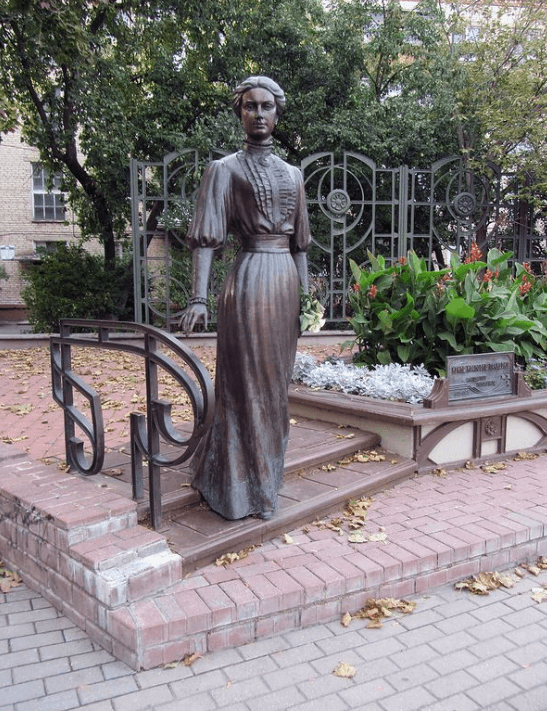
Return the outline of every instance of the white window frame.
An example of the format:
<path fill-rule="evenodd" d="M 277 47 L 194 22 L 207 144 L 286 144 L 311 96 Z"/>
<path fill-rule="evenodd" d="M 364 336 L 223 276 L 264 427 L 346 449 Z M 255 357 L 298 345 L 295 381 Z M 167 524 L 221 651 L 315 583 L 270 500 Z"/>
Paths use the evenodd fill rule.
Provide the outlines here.
<path fill-rule="evenodd" d="M 39 162 L 31 163 L 32 173 L 31 177 L 32 193 L 32 209 L 33 221 L 40 222 L 63 222 L 66 218 L 65 194 L 59 189 L 61 178 L 60 174 L 53 175 L 52 180 L 46 168 Z"/>

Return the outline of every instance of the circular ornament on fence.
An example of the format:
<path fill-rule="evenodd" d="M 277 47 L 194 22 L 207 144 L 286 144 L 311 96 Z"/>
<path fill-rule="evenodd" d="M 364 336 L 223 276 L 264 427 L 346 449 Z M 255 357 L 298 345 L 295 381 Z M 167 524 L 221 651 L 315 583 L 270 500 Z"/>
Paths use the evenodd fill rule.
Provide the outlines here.
<path fill-rule="evenodd" d="M 335 215 L 341 216 L 347 213 L 351 205 L 351 201 L 350 197 L 346 191 L 342 189 L 335 189 L 330 192 L 326 199 L 327 208 Z"/>
<path fill-rule="evenodd" d="M 476 207 L 476 199 L 470 192 L 460 192 L 453 200 L 453 208 L 455 213 L 459 216 L 465 218 L 473 214 Z"/>

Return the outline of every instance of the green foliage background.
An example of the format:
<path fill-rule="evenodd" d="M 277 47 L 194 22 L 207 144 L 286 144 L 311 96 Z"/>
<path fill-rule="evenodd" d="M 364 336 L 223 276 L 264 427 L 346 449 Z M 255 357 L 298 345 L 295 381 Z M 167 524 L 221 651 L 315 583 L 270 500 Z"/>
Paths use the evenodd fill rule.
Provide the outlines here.
<path fill-rule="evenodd" d="M 152 161 L 185 147 L 237 149 L 242 137 L 230 107 L 232 89 L 248 74 L 261 73 L 274 77 L 286 91 L 288 107 L 274 134 L 277 148 L 292 163 L 315 151 L 353 150 L 366 154 L 380 166 L 425 165 L 447 155 L 460 153 L 469 167 L 485 168 L 489 160 L 531 178 L 534 200 L 544 205 L 547 186 L 547 51 L 544 38 L 547 21 L 547 4 L 537 0 L 455 3 L 421 0 L 410 13 L 395 0 L 287 0 L 93 0 L 0 0 L 0 132 L 20 127 L 24 141 L 39 149 L 41 161 L 52 171 L 61 172 L 69 204 L 75 212 L 84 237 L 103 241 L 105 270 L 115 273 L 119 243 L 127 241 L 130 216 L 129 157 Z M 156 212 L 147 227 L 152 236 L 160 217 Z M 130 278 L 131 264 L 124 264 L 123 282 Z"/>
<path fill-rule="evenodd" d="M 132 284 L 127 284 L 127 266 L 122 262 L 112 271 L 105 270 L 104 262 L 100 256 L 91 254 L 78 245 L 60 245 L 54 253 L 45 255 L 42 261 L 28 266 L 25 276 L 27 282 L 22 295 L 26 304 L 29 321 L 34 333 L 50 333 L 59 331 L 59 318 L 113 319 L 132 320 L 133 313 Z"/>
<path fill-rule="evenodd" d="M 421 0 L 412 12 L 404 11 L 397 0 L 333 0 L 327 7 L 319 0 L 188 0 L 184 3 L 177 0 L 0 0 L 0 131 L 20 126 L 24 140 L 39 149 L 42 162 L 64 175 L 64 186 L 84 234 L 102 239 L 107 269 L 116 264 L 115 242 L 126 239 L 129 216 L 129 157 L 152 161 L 185 146 L 237 149 L 241 136 L 230 113 L 231 89 L 249 73 L 271 74 L 285 88 L 289 107 L 274 135 L 279 148 L 294 163 L 307 153 L 324 150 L 356 150 L 385 166 L 424 164 L 459 151 L 470 161 L 500 160 L 520 170 L 534 168 L 538 184 L 545 184 L 547 50 L 543 40 L 547 8 L 539 1 L 456 4 L 450 9 L 434 0 Z M 479 24 L 482 32 L 476 37 L 467 31 L 472 24 Z M 501 17 L 509 8 L 511 22 Z"/>

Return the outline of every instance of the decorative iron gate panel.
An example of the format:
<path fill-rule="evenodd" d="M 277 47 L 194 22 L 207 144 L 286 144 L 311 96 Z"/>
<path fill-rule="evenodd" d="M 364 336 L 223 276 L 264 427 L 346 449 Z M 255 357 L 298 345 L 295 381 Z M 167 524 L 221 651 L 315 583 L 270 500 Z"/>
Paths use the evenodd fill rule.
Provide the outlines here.
<path fill-rule="evenodd" d="M 152 324 L 170 330 L 177 322 L 189 296 L 189 282 L 190 256 L 183 240 L 185 236 L 203 169 L 209 161 L 224 155 L 221 151 L 204 155 L 193 149 L 167 154 L 161 162 L 130 161 L 134 276 L 135 318 L 136 323 Z"/>
<path fill-rule="evenodd" d="M 492 246 L 513 251 L 517 261 L 530 261 L 539 274 L 546 255 L 545 212 L 516 199 L 516 187 L 512 176 L 502 175 L 495 166 L 489 166 L 482 175 L 469 170 L 460 157 L 451 157 L 438 161 L 428 168 L 381 168 L 364 155 L 347 151 L 339 158 L 329 151 L 306 157 L 300 164 L 305 184 L 312 236 L 310 255 L 310 281 L 325 308 L 328 321 L 340 324 L 347 316 L 347 292 L 351 285 L 349 259 L 366 264 L 368 251 L 393 263 L 413 250 L 435 268 L 449 263 L 451 254 L 465 255 L 474 240 L 484 250 Z M 161 163 L 131 162 L 136 315 L 137 323 L 152 323 L 168 330 L 176 324 L 189 296 L 191 259 L 183 243 L 201 173 L 206 163 L 220 154 L 201 157 L 196 150 L 168 154 Z M 211 289 L 213 295 L 221 286 L 213 282 Z M 216 319 L 211 298 L 212 322 Z"/>
<path fill-rule="evenodd" d="M 403 257 L 411 250 L 424 257 L 432 267 L 449 262 L 450 253 L 463 254 L 491 219 L 496 219 L 499 200 L 499 177 L 493 170 L 489 178 L 466 171 L 460 158 L 449 158 L 437 162 L 429 169 L 411 169 L 405 166 L 393 169 L 378 168 L 369 158 L 347 151 L 339 162 L 333 153 L 319 153 L 306 158 L 302 163 L 308 201 L 313 245 L 310 255 L 310 267 L 330 321 L 340 321 L 346 317 L 347 300 L 346 296 L 350 281 L 349 258 L 361 264 L 367 261 L 367 251 L 383 256 L 389 263 Z"/>

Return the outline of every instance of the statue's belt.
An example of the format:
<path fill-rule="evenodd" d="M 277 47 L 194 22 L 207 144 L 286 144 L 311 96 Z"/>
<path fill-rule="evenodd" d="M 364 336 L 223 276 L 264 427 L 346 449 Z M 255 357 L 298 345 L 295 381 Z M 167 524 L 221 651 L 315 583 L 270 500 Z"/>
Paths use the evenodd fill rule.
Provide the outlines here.
<path fill-rule="evenodd" d="M 266 234 L 261 234 L 253 235 L 247 238 L 246 243 L 243 247 L 243 252 L 257 252 L 278 253 L 289 252 L 289 235 Z"/>

